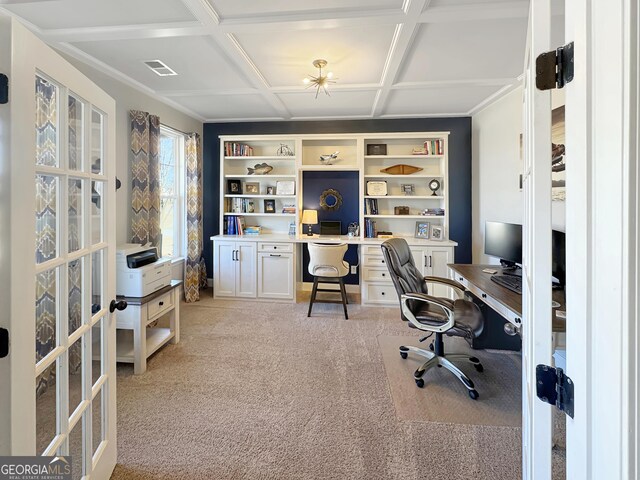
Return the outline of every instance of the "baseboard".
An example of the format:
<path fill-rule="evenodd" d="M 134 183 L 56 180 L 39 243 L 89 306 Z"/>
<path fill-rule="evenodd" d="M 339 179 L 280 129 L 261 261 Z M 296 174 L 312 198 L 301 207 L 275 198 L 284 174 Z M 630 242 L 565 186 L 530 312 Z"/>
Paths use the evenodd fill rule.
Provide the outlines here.
<path fill-rule="evenodd" d="M 297 289 L 300 291 L 311 291 L 313 286 L 313 282 L 297 282 Z M 358 294 L 360 293 L 360 285 L 356 285 L 346 284 L 345 286 L 347 293 Z M 323 284 L 322 288 L 334 289 L 339 293 L 339 285 L 332 286 L 329 284 Z"/>

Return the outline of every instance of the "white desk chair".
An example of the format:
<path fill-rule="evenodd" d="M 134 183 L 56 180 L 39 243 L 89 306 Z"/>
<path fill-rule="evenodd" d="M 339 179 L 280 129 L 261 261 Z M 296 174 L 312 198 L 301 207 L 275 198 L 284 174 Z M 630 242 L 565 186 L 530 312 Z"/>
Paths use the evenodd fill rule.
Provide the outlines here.
<path fill-rule="evenodd" d="M 316 300 L 316 295 L 318 291 L 323 292 L 338 292 L 334 289 L 326 289 L 318 288 L 318 283 L 332 283 L 339 284 L 345 318 L 348 319 L 347 307 L 348 301 L 344 282 L 344 278 L 349 272 L 349 265 L 344 259 L 344 255 L 347 250 L 347 244 L 322 244 L 310 243 L 308 247 L 310 258 L 308 269 L 309 273 L 314 276 L 314 282 L 309 305 L 308 317 L 310 317 L 313 305 Z M 326 302 L 329 303 L 337 303 L 335 302 Z"/>

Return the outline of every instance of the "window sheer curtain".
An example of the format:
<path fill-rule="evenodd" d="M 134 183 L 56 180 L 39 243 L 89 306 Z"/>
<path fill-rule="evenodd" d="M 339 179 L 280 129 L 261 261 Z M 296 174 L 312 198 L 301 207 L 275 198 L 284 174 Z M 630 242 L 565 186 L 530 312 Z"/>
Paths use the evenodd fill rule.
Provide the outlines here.
<path fill-rule="evenodd" d="M 160 117 L 145 112 L 132 110 L 130 114 L 131 136 L 130 160 L 132 179 L 131 204 L 132 208 L 131 227 L 131 243 L 150 244 L 161 248 L 160 211 L 159 159 L 160 139 Z"/>
<path fill-rule="evenodd" d="M 185 135 L 186 196 L 186 220 L 187 242 L 187 255 L 185 263 L 185 271 L 184 290 L 186 302 L 194 302 L 200 300 L 200 289 L 207 287 L 207 280 L 206 269 L 203 254 L 203 194 L 202 171 L 202 154 L 199 134 L 194 133 Z"/>

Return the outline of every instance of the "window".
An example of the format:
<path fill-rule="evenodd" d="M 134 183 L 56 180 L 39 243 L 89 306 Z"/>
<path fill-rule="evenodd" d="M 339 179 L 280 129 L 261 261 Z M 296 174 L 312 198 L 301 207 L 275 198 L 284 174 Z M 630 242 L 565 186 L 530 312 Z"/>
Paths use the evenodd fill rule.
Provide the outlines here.
<path fill-rule="evenodd" d="M 185 166 L 184 161 L 184 138 L 182 134 L 162 125 L 160 131 L 160 150 L 159 154 L 160 174 L 160 226 L 162 235 L 161 252 L 162 257 L 184 257 L 186 216 L 184 191 Z"/>

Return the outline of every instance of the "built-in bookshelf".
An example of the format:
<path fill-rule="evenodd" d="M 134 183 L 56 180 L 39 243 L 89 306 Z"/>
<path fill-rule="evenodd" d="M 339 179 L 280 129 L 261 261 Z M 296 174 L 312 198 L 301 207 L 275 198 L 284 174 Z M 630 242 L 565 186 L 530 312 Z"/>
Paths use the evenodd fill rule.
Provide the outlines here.
<path fill-rule="evenodd" d="M 279 233 L 288 232 L 291 222 L 295 225 L 297 216 L 298 163 L 296 139 L 269 135 L 265 136 L 220 137 L 221 179 L 221 203 L 220 228 L 221 233 L 237 234 L 246 231 L 247 227 L 260 227 L 261 233 Z"/>
<path fill-rule="evenodd" d="M 360 204 L 359 224 L 361 237 L 367 237 L 370 229 L 365 226 L 375 221 L 375 229 L 399 236 L 414 237 L 417 222 L 422 221 L 444 228 L 444 239 L 449 237 L 448 141 L 449 132 L 410 132 L 412 133 L 292 135 L 221 136 L 220 228 L 222 234 L 231 220 L 248 227 L 260 227 L 261 233 L 288 233 L 293 222 L 296 232 L 301 232 L 303 171 L 358 171 L 360 179 L 358 197 Z M 398 165 L 406 165 L 420 170 L 411 173 L 393 174 L 382 171 Z M 385 192 L 368 192 L 368 182 L 385 182 Z M 324 163 L 320 157 L 338 152 L 336 158 Z M 434 191 L 428 184 L 436 180 L 440 186 Z M 368 208 L 373 200 L 376 206 L 375 210 Z"/>

